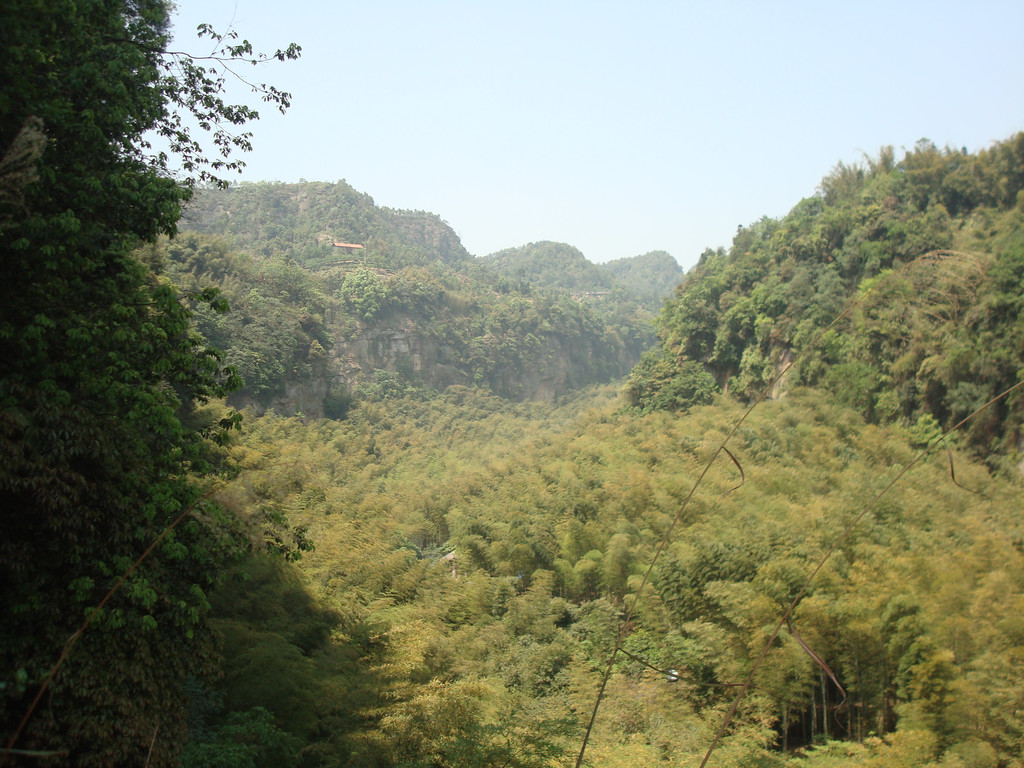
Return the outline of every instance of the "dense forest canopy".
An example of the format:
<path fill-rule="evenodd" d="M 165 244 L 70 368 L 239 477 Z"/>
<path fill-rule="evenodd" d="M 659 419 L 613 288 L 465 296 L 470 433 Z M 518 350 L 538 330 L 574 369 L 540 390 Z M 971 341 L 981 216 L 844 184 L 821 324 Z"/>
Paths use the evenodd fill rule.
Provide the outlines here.
<path fill-rule="evenodd" d="M 228 506 L 252 505 L 286 514 L 316 546 L 290 575 L 280 564 L 247 565 L 215 598 L 215 620 L 230 647 L 208 735 L 193 751 L 231 743 L 231 717 L 263 706 L 295 746 L 295 765 L 566 765 L 578 751 L 601 674 L 641 580 L 692 481 L 743 410 L 727 402 L 695 408 L 688 416 L 630 413 L 609 386 L 560 405 L 509 403 L 467 388 L 427 401 L 409 398 L 364 404 L 343 421 L 264 418 L 248 422 L 234 456 L 245 471 L 221 496 Z M 998 479 L 957 451 L 955 483 L 944 455 L 928 460 L 905 478 L 840 544 L 774 645 L 713 764 L 814 765 L 1015 765 L 1024 724 L 1014 710 L 1020 695 L 1024 564 L 1018 482 Z M 628 626 L 588 748 L 588 761 L 600 765 L 697 764 L 770 630 L 811 569 L 868 502 L 919 451 L 901 431 L 873 426 L 820 391 L 798 389 L 753 411 L 731 446 L 742 467 L 717 463 L 660 558 Z M 780 749 L 821 745 L 796 759 Z M 828 663 L 828 675 L 800 643 Z"/>
<path fill-rule="evenodd" d="M 874 423 L 909 422 L 923 428 L 946 429 L 1019 380 L 1024 366 L 1024 191 L 1024 134 L 1018 134 L 974 155 L 921 141 L 898 162 L 890 147 L 862 166 L 839 165 L 823 179 L 818 195 L 801 201 L 783 220 L 764 219 L 738 232 L 730 249 L 707 250 L 659 315 L 660 348 L 650 351 L 631 377 L 630 398 L 641 409 L 678 408 L 707 399 L 716 387 L 746 398 L 758 396 L 793 353 L 804 349 L 856 296 L 865 297 L 847 321 L 807 355 L 788 382 L 823 386 Z M 977 450 L 995 460 L 1018 447 L 1024 400 L 1020 394 L 1001 402 L 967 427 L 966 435 Z"/>
<path fill-rule="evenodd" d="M 982 177 L 1012 178 L 1019 136 L 975 157 L 919 145 L 901 165 L 882 155 L 865 169 L 838 168 L 782 222 L 764 220 L 739 232 L 731 251 L 708 252 L 665 305 L 657 322 L 662 344 L 635 368 L 621 398 L 611 386 L 555 403 L 515 403 L 469 385 L 429 394 L 381 385 L 337 420 L 249 418 L 232 453 L 242 472 L 219 496 L 224 505 L 287 521 L 314 548 L 295 564 L 248 561 L 214 597 L 214 621 L 227 645 L 223 680 L 196 693 L 205 708 L 184 756 L 191 766 L 233 749 L 264 765 L 565 765 L 578 755 L 603 671 L 610 673 L 587 744 L 587 763 L 598 765 L 698 764 L 714 740 L 731 700 L 810 572 L 825 562 L 773 643 L 710 762 L 723 765 L 1013 766 L 1021 764 L 1020 611 L 1024 597 L 1020 486 L 1010 398 L 950 437 L 952 454 L 916 459 L 958 412 L 878 406 L 902 400 L 856 378 L 859 365 L 915 383 L 950 355 L 973 370 L 978 402 L 1019 381 L 1019 271 L 1014 267 L 1022 215 L 1014 194 L 978 198 L 952 215 L 920 190 L 906 199 L 872 189 L 884 175 L 891 193 L 923 154 L 944 167 L 977 167 Z M 593 267 L 567 245 L 540 243 L 494 255 L 489 296 L 525 296 L 539 285 L 572 294 Z M 802 361 L 748 417 L 729 444 L 736 463 L 717 461 L 688 507 L 681 500 L 752 400 L 797 353 Z M 352 270 L 351 309 L 385 316 L 394 274 Z M 415 291 L 421 302 L 471 285 L 433 272 L 434 289 Z M 848 319 L 808 349 L 809 340 L 860 296 Z M 915 468 L 869 507 L 901 468 Z M 849 231 L 829 229 L 845 204 Z M 417 317 L 428 326 L 439 305 L 432 304 Z M 239 733 L 258 734 L 242 748 Z M 837 179 L 853 180 L 840 196 Z"/>
<path fill-rule="evenodd" d="M 1024 341 L 1024 133 L 974 154 L 921 142 L 899 160 L 888 147 L 862 165 L 839 165 L 785 217 L 740 228 L 730 249 L 709 250 L 686 276 L 664 251 L 596 265 L 568 244 L 538 242 L 476 259 L 438 215 L 383 209 L 345 183 L 218 185 L 248 144 L 249 107 L 222 102 L 218 67 L 166 52 L 167 4 L 18 0 L 4 9 L 0 69 L 0 563 L 0 717 L 4 764 L 403 768 L 418 766 L 674 766 L 1022 768 L 1024 761 L 1024 525 L 1020 516 Z M 259 60 L 247 42 L 203 28 L 224 62 Z M 216 133 L 210 154 L 187 129 L 189 113 Z M 168 140 L 187 175 L 147 143 L 154 132 Z M 290 96 L 267 86 L 260 93 L 282 109 Z M 268 59 L 295 58 L 295 45 Z"/>
<path fill-rule="evenodd" d="M 529 261 L 531 269 L 510 268 L 498 257 L 472 258 L 462 247 L 455 232 L 436 216 L 414 211 L 382 209 L 346 184 L 303 183 L 297 184 L 244 184 L 225 190 L 202 190 L 189 204 L 179 237 L 161 250 L 173 281 L 193 291 L 215 286 L 234 309 L 227 316 L 200 309 L 197 327 L 238 369 L 246 383 L 231 402 L 290 414 L 341 415 L 354 400 L 414 392 L 427 396 L 450 385 L 481 386 L 512 399 L 553 399 L 579 387 L 623 377 L 655 339 L 649 323 L 682 274 L 669 254 L 648 254 L 597 266 L 571 247 L 547 243 L 515 250 L 514 263 Z M 579 271 L 571 282 L 564 275 Z"/>

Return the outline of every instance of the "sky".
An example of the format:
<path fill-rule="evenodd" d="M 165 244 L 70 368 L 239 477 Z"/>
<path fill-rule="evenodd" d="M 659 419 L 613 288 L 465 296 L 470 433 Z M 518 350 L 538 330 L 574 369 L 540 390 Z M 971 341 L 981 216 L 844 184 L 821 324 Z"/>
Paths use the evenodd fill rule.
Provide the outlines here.
<path fill-rule="evenodd" d="M 706 248 L 728 247 L 738 226 L 787 214 L 839 162 L 856 163 L 892 144 L 899 158 L 920 139 L 975 152 L 1024 129 L 1024 1 L 742 2 L 555 0 L 404 1 L 390 0 L 176 0 L 173 47 L 198 54 L 210 53 L 210 43 L 194 37 L 199 22 L 234 31 L 268 54 L 293 42 L 303 47 L 301 60 L 241 70 L 293 94 L 286 116 L 263 104 L 241 181 L 346 181 L 382 206 L 433 212 L 450 224 L 470 253 L 479 256 L 545 239 L 569 243 L 595 263 L 665 249 L 688 269 Z"/>

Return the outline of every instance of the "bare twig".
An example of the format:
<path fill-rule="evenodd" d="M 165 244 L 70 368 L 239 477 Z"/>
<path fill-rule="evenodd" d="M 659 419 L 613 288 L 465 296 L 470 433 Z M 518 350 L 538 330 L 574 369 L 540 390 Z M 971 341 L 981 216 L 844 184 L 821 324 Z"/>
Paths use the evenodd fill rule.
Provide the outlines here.
<path fill-rule="evenodd" d="M 954 484 L 963 490 L 978 495 L 984 495 L 979 492 L 968 488 L 958 481 L 955 474 L 954 459 L 952 451 L 949 446 L 943 439 L 943 443 L 948 457 L 950 478 Z"/>
<path fill-rule="evenodd" d="M 723 445 L 722 450 L 726 453 L 736 466 L 740 474 L 740 482 L 736 485 L 725 491 L 723 495 L 730 493 L 742 487 L 745 482 L 745 473 L 740 463 L 730 450 Z"/>
<path fill-rule="evenodd" d="M 148 768 L 153 752 L 153 751 L 159 730 L 159 725 L 157 725 L 154 732 L 149 748 L 144 766 L 144 768 Z"/>
<path fill-rule="evenodd" d="M 805 652 L 821 669 L 832 681 L 842 695 L 842 700 L 838 706 L 843 707 L 847 698 L 847 693 L 831 669 L 821 656 L 810 647 L 794 627 L 791 619 L 787 619 L 786 624 L 791 635 L 797 642 Z"/>
<path fill-rule="evenodd" d="M 661 668 L 654 665 L 642 658 L 624 649 L 620 649 L 620 653 L 637 662 L 663 675 L 668 679 L 685 681 L 697 687 L 717 687 L 724 688 L 739 687 L 742 683 L 715 683 L 698 681 L 679 672 L 673 668 Z"/>

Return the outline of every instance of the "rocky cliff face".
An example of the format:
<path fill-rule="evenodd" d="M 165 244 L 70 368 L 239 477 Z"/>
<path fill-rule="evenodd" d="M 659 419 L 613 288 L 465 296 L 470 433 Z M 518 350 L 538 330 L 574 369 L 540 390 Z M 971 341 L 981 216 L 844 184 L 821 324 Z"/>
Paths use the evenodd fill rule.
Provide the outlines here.
<path fill-rule="evenodd" d="M 419 330 L 409 321 L 369 326 L 353 339 L 336 341 L 327 361 L 308 378 L 287 378 L 281 390 L 272 397 L 259 400 L 243 393 L 231 399 L 234 407 L 249 407 L 261 414 L 271 409 L 282 415 L 321 419 L 330 409 L 324 405 L 334 395 L 348 400 L 360 385 L 373 380 L 377 371 L 387 371 L 406 381 L 439 391 L 451 386 L 487 385 L 495 394 L 515 400 L 552 401 L 571 390 L 625 375 L 635 362 L 636 354 L 622 346 L 617 349 L 598 349 L 598 342 L 569 344 L 555 333 L 543 337 L 539 350 L 526 363 L 497 366 L 486 375 L 484 381 L 474 381 L 470 374 L 456 365 L 457 352 Z"/>
<path fill-rule="evenodd" d="M 325 356 L 312 365 L 308 374 L 300 377 L 295 375 L 285 377 L 279 390 L 271 396 L 258 397 L 245 389 L 230 396 L 227 400 L 231 406 L 239 409 L 250 408 L 260 415 L 270 410 L 284 416 L 298 416 L 315 419 L 325 417 L 325 404 L 332 390 L 335 378 L 333 361 Z"/>
<path fill-rule="evenodd" d="M 377 369 L 400 374 L 434 389 L 442 389 L 451 385 L 467 385 L 471 383 L 468 376 L 452 364 L 452 351 L 429 336 L 417 331 L 411 322 L 369 327 L 355 339 L 336 343 L 333 353 L 338 365 L 336 382 L 350 393 L 360 381 L 373 375 Z"/>
<path fill-rule="evenodd" d="M 515 400 L 551 401 L 570 390 L 626 374 L 635 361 L 640 351 L 632 353 L 625 348 L 605 350 L 597 349 L 595 343 L 570 345 L 555 332 L 542 337 L 539 350 L 525 363 L 500 365 L 487 372 L 482 382 L 474 380 L 464 368 L 456 365 L 458 352 L 419 330 L 412 321 L 370 327 L 353 340 L 336 343 L 333 353 L 338 365 L 335 383 L 351 393 L 358 383 L 372 376 L 377 369 L 398 374 L 432 389 L 441 390 L 453 385 L 465 386 L 486 383 L 495 394 Z M 597 359 L 605 361 L 601 367 L 596 364 Z"/>
<path fill-rule="evenodd" d="M 331 384 L 326 377 L 319 377 L 304 381 L 286 381 L 283 392 L 273 398 L 270 404 L 269 408 L 282 415 L 291 416 L 297 415 L 312 418 L 322 418 L 324 414 L 324 404 Z"/>
<path fill-rule="evenodd" d="M 624 348 L 598 349 L 598 341 L 571 344 L 556 334 L 544 336 L 539 352 L 527 365 L 499 367 L 489 379 L 490 388 L 497 394 L 513 399 L 522 400 L 551 401 L 572 390 L 626 375 L 638 358 Z"/>

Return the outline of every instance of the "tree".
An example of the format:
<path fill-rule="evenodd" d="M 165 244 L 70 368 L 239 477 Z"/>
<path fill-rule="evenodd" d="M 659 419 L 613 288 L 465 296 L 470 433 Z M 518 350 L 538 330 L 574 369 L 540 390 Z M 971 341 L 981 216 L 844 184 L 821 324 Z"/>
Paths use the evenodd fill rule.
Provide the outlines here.
<path fill-rule="evenodd" d="M 700 363 L 688 359 L 677 365 L 663 348 L 656 347 L 648 350 L 631 373 L 626 391 L 626 395 L 631 405 L 646 413 L 655 410 L 673 410 L 685 412 L 695 405 L 705 405 L 711 402 L 718 389 L 716 382 Z"/>
<path fill-rule="evenodd" d="M 388 288 L 378 275 L 374 272 L 364 268 L 359 268 L 346 276 L 339 290 L 339 295 L 356 314 L 365 320 L 371 320 L 381 312 L 388 300 Z"/>
<path fill-rule="evenodd" d="M 223 70 L 166 51 L 169 5 L 161 0 L 11 0 L 3 5 L 0 34 L 5 55 L 0 63 L 0 265 L 0 588 L 5 596 L 0 612 L 0 720 L 6 743 L 26 720 L 19 747 L 60 752 L 64 761 L 79 765 L 171 763 L 185 736 L 184 678 L 209 671 L 212 652 L 203 618 L 218 566 L 234 549 L 231 537 L 215 529 L 224 514 L 203 501 L 193 478 L 215 467 L 210 440 L 220 426 L 195 407 L 236 387 L 237 378 L 190 328 L 191 302 L 160 275 L 159 261 L 134 250 L 175 229 L 182 203 L 197 182 L 215 180 L 215 173 L 235 166 L 230 150 L 250 148 L 245 134 L 232 135 L 228 128 L 258 117 L 256 111 L 222 102 Z M 145 137 L 154 131 L 168 138 L 189 176 L 181 183 L 172 178 L 166 153 L 153 153 Z M 146 560 L 139 564 L 79 637 L 82 621 L 160 535 L 171 528 Z M 209 158 L 189 133 L 182 109 L 214 133 L 218 154 Z M 63 650 L 69 655 L 47 690 L 46 706 L 33 711 L 31 703 Z M 220 66 L 252 56 L 245 41 L 221 49 Z M 264 86 L 262 93 L 284 108 L 289 96 Z M 211 292 L 192 297 L 220 305 Z M 299 50 L 293 46 L 277 58 L 295 58 Z"/>

